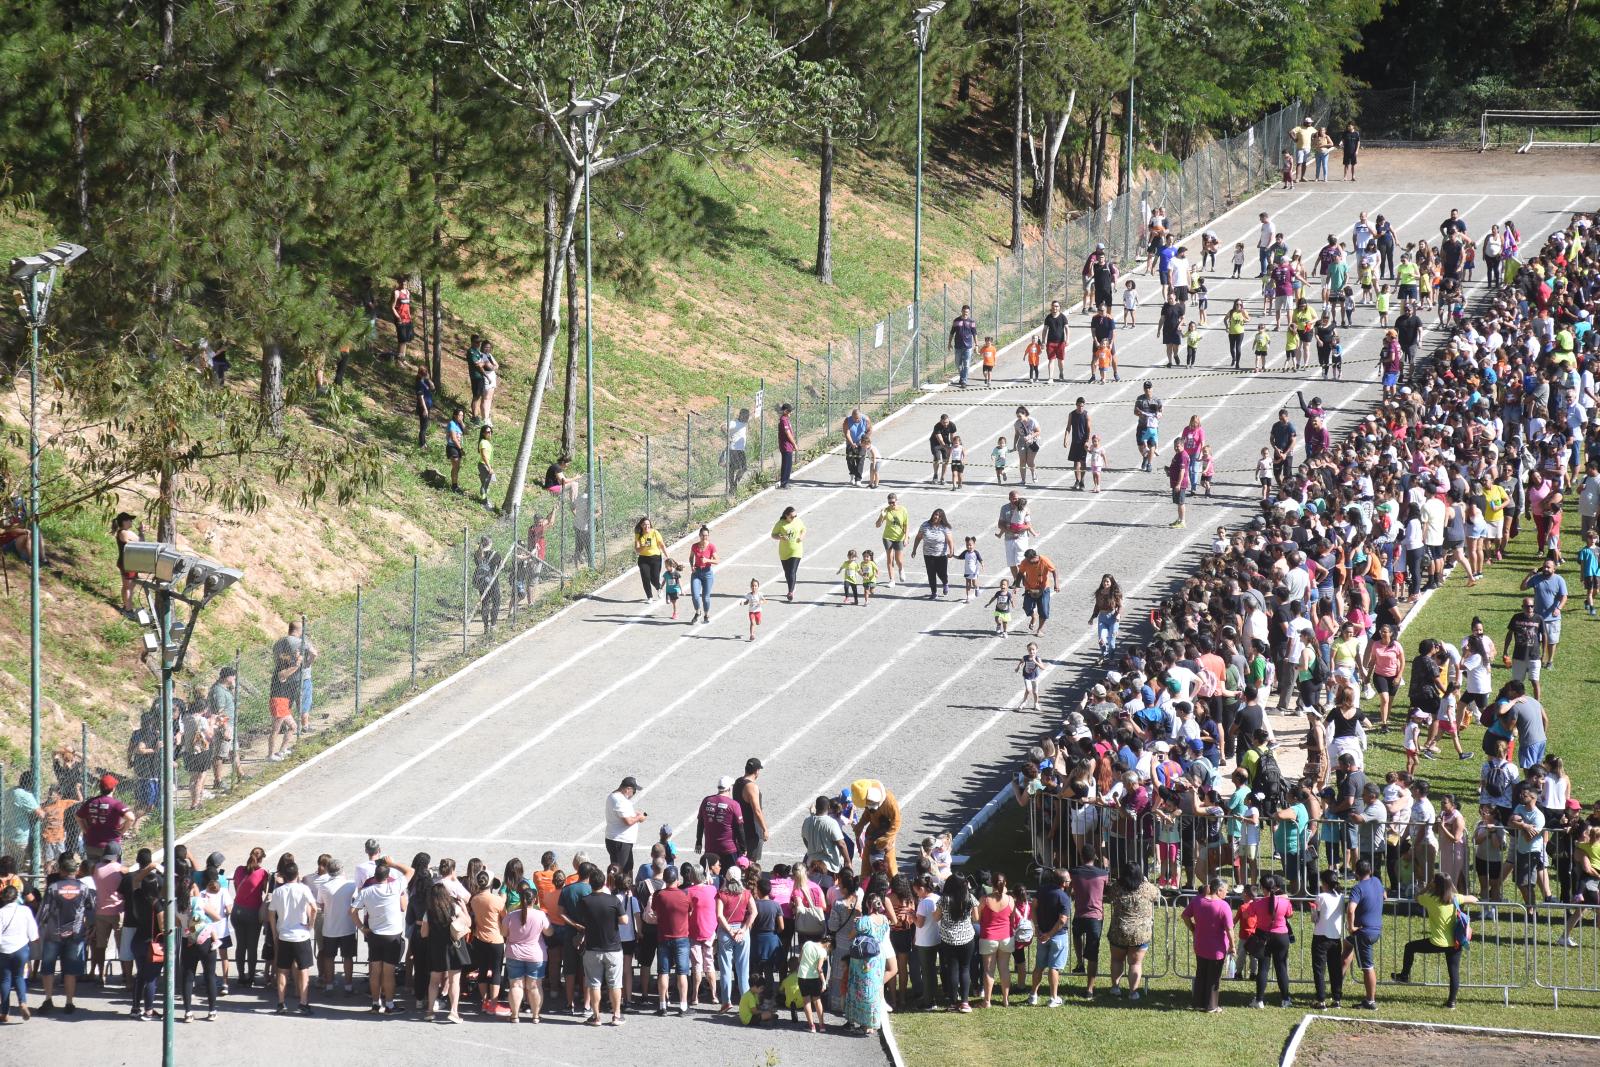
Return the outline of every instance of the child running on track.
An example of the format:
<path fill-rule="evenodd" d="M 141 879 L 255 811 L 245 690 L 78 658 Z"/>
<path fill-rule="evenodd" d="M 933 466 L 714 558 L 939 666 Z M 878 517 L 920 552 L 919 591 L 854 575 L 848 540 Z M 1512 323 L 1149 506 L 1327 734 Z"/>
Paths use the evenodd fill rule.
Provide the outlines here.
<path fill-rule="evenodd" d="M 763 598 L 760 592 L 760 584 L 758 579 L 751 579 L 748 594 L 742 599 L 747 611 L 749 631 L 748 640 L 752 643 L 755 639 L 755 632 L 761 621 L 761 610 L 763 602 Z"/>
<path fill-rule="evenodd" d="M 1123 293 L 1123 325 L 1130 327 L 1135 325 L 1135 315 L 1139 300 L 1135 281 L 1131 279 L 1126 281 Z"/>
<path fill-rule="evenodd" d="M 952 439 L 949 463 L 952 490 L 958 489 L 963 485 L 965 460 L 965 450 L 960 435 L 955 435 Z"/>
<path fill-rule="evenodd" d="M 1005 438 L 1001 437 L 991 453 L 991 459 L 994 467 L 996 481 L 1000 484 L 1006 484 L 1007 451 Z"/>
<path fill-rule="evenodd" d="M 1002 579 L 996 592 L 986 606 L 994 606 L 995 630 L 995 635 L 1003 637 L 1008 635 L 1011 618 L 1011 610 L 1014 596 L 1009 579 Z"/>
<path fill-rule="evenodd" d="M 1264 322 L 1258 325 L 1257 332 L 1253 340 L 1253 351 L 1255 359 L 1254 370 L 1258 372 L 1265 372 L 1267 359 L 1270 346 L 1270 339 Z"/>
<path fill-rule="evenodd" d="M 968 535 L 965 539 L 965 547 L 958 557 L 962 560 L 965 585 L 965 602 L 970 602 L 978 596 L 982 559 L 977 547 L 977 538 Z"/>
<path fill-rule="evenodd" d="M 857 549 L 850 549 L 845 560 L 835 572 L 843 574 L 844 588 L 844 598 L 850 603 L 858 605 L 862 603 L 860 595 L 860 566 Z"/>
<path fill-rule="evenodd" d="M 666 562 L 663 585 L 664 596 L 671 609 L 670 617 L 676 620 L 677 612 L 677 604 L 681 594 L 681 586 L 682 564 L 669 558 Z"/>
<path fill-rule="evenodd" d="M 979 353 L 980 355 L 983 380 L 988 385 L 991 381 L 997 358 L 998 351 L 992 336 L 986 336 Z"/>
<path fill-rule="evenodd" d="M 1025 358 L 1028 369 L 1028 378 L 1030 382 L 1040 380 L 1040 363 L 1043 352 L 1043 346 L 1035 339 L 1029 342 L 1025 352 Z"/>
<path fill-rule="evenodd" d="M 864 601 L 869 601 L 874 591 L 879 570 L 875 560 L 873 550 L 863 550 L 859 571 Z"/>
<path fill-rule="evenodd" d="M 1037 680 L 1040 672 L 1040 660 L 1037 643 L 1030 642 L 1014 670 L 1022 675 L 1024 691 L 1024 700 L 1031 700 L 1031 705 L 1034 710 L 1040 709 Z"/>

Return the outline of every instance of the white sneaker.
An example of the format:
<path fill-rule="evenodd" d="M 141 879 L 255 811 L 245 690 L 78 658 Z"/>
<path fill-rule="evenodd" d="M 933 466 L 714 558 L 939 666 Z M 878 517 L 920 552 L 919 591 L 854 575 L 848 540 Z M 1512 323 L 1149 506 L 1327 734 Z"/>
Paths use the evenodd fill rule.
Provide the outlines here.
<path fill-rule="evenodd" d="M 1028 1006 L 1039 1006 L 1039 998 L 1037 994 L 1033 994 L 1028 997 L 1027 1002 Z"/>
<path fill-rule="evenodd" d="M 1060 1008 L 1064 1004 L 1063 999 L 1058 996 L 1050 998 L 1047 1006 L 1050 1008 Z"/>

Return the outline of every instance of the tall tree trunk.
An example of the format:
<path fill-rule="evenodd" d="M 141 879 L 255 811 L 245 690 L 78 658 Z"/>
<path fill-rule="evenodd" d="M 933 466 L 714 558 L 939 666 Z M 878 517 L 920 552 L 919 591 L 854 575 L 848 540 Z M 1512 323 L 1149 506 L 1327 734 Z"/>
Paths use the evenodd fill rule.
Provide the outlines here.
<path fill-rule="evenodd" d="M 274 333 L 263 341 L 260 390 L 261 413 L 270 433 L 275 436 L 282 434 L 284 411 L 283 352 L 281 340 Z M 280 234 L 275 234 L 273 242 L 274 276 L 282 270 L 282 239 Z"/>
<path fill-rule="evenodd" d="M 580 345 L 578 294 L 576 285 L 577 265 L 575 241 L 567 255 L 567 272 L 572 281 L 567 287 L 566 358 L 560 454 L 569 456 L 575 454 L 576 447 Z"/>
<path fill-rule="evenodd" d="M 157 509 L 157 541 L 172 544 L 176 543 L 175 521 L 174 517 L 177 487 L 177 475 L 171 467 L 163 467 L 160 473 L 158 484 Z"/>
<path fill-rule="evenodd" d="M 72 148 L 76 170 L 76 180 L 75 197 L 79 220 L 80 233 L 87 235 L 90 229 L 89 206 L 89 194 L 90 180 L 87 160 L 86 129 L 86 118 L 82 93 L 76 91 L 72 98 Z"/>
<path fill-rule="evenodd" d="M 438 130 L 438 118 L 441 104 L 438 71 L 435 63 L 431 76 L 431 108 L 435 122 L 431 140 L 431 150 L 434 167 L 434 181 L 436 218 L 443 211 L 440 190 L 442 182 L 442 152 Z M 431 349 L 431 376 L 437 388 L 442 386 L 442 311 L 439 295 L 439 281 L 436 274 L 432 287 L 432 297 L 430 301 Z M 436 223 L 432 237 L 435 271 L 442 261 L 443 227 Z"/>
<path fill-rule="evenodd" d="M 506 514 L 519 507 L 535 441 L 544 394 L 548 386 L 560 319 L 567 254 L 572 245 L 581 193 L 581 181 L 574 175 L 569 175 L 569 191 L 560 218 L 559 231 L 547 247 L 547 268 L 541 288 L 541 353 L 525 413 L 516 459 L 502 508 Z"/>
<path fill-rule="evenodd" d="M 827 285 L 833 285 L 832 266 L 832 240 L 831 213 L 835 159 L 835 151 L 831 128 L 825 128 L 822 137 L 819 184 L 818 210 L 819 216 L 815 272 L 820 282 Z"/>
<path fill-rule="evenodd" d="M 815 272 L 820 282 L 826 285 L 833 285 L 831 215 L 835 149 L 831 128 L 825 127 L 822 134 L 818 204 L 818 228 Z M 835 6 L 834 0 L 827 0 L 826 17 L 823 27 L 822 51 L 824 55 L 833 55 L 833 22 Z"/>
<path fill-rule="evenodd" d="M 1093 133 L 1094 144 L 1090 172 L 1090 193 L 1092 205 L 1096 210 L 1101 206 L 1103 178 L 1109 122 L 1106 109 L 1101 109 L 1098 119 L 1098 127 Z"/>
<path fill-rule="evenodd" d="M 1022 226 L 1023 206 L 1022 188 L 1023 174 L 1023 145 L 1025 133 L 1025 93 L 1024 84 L 1025 62 L 1023 9 L 1019 3 L 1015 20 L 1014 63 L 1014 103 L 1013 110 L 1011 248 L 1014 254 L 1020 255 L 1023 250 Z"/>
<path fill-rule="evenodd" d="M 1066 110 L 1058 116 L 1047 116 L 1047 127 L 1044 163 L 1043 203 L 1041 213 L 1042 226 L 1048 238 L 1053 230 L 1057 163 L 1075 104 L 1076 88 L 1070 91 Z"/>

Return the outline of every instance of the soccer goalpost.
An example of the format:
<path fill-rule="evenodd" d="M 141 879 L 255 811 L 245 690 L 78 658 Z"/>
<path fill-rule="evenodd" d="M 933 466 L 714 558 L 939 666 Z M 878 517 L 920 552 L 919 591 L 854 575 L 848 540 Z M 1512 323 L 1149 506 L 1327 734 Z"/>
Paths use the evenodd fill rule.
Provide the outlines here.
<path fill-rule="evenodd" d="M 1512 147 L 1520 154 L 1539 148 L 1600 147 L 1600 111 L 1562 110 L 1487 110 L 1480 116 L 1480 152 L 1491 148 Z"/>

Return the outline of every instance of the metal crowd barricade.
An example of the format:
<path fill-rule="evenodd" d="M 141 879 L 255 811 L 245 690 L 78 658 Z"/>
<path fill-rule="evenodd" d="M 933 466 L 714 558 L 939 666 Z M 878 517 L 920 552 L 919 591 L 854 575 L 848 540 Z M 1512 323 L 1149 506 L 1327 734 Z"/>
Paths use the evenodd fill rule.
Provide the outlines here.
<path fill-rule="evenodd" d="M 1521 903 L 1483 902 L 1460 905 L 1471 921 L 1474 939 L 1460 957 L 1460 989 L 1496 989 L 1502 992 L 1503 1002 L 1509 1005 L 1509 992 L 1528 983 L 1533 934 L 1528 911 Z M 1412 900 L 1394 900 L 1386 903 L 1383 935 L 1379 947 L 1379 982 L 1402 969 L 1406 943 L 1425 939 L 1423 912 Z M 1409 980 L 1415 985 L 1448 987 L 1445 955 L 1418 953 L 1415 958 Z"/>
<path fill-rule="evenodd" d="M 1600 992 L 1600 907 L 1586 904 L 1562 904 L 1545 902 L 1532 909 L 1530 968 L 1533 985 L 1550 991 L 1554 1006 L 1559 1007 L 1561 991 Z M 1577 944 L 1566 944 L 1569 937 Z"/>

